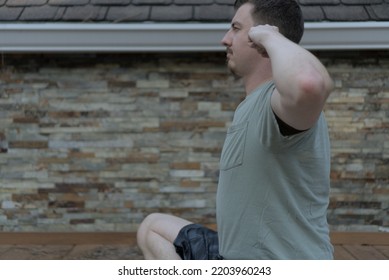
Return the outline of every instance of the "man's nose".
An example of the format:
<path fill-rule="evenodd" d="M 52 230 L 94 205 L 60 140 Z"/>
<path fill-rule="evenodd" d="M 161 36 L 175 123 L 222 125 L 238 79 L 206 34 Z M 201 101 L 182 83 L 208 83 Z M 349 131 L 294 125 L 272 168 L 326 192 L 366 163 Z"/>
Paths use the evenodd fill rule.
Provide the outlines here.
<path fill-rule="evenodd" d="M 230 34 L 229 30 L 224 36 L 221 41 L 221 44 L 225 46 L 229 46 L 230 44 L 230 39 L 229 32 Z"/>

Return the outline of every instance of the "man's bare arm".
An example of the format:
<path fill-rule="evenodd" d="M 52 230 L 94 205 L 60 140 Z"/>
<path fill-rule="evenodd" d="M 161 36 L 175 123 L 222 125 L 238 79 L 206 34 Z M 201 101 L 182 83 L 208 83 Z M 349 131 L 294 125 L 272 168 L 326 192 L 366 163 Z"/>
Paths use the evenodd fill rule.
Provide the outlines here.
<path fill-rule="evenodd" d="M 266 25 L 260 25 L 250 29 L 249 36 L 253 46 L 261 50 L 265 50 L 270 59 L 276 88 L 272 96 L 271 102 L 273 110 L 279 118 L 289 125 L 299 130 L 305 130 L 311 128 L 316 122 L 333 87 L 333 83 L 327 71 L 320 61 L 312 54 L 297 44 L 289 40 L 279 33 L 277 27 Z"/>

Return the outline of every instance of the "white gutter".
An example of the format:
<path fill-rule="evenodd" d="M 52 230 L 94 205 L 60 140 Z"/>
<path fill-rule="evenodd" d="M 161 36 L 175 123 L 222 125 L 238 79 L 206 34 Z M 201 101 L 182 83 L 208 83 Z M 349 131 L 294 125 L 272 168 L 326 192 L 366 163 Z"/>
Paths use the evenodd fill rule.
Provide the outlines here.
<path fill-rule="evenodd" d="M 354 50 L 389 49 L 389 22 L 324 22 L 320 23 L 305 23 L 305 33 L 301 43 L 305 48 L 315 50 Z"/>
<path fill-rule="evenodd" d="M 55 23 L 18 23 L 14 24 L 0 24 L 0 52 L 127 52 L 200 51 L 222 51 L 226 49 L 219 43 L 229 26 L 229 23 L 212 24 L 208 23 L 158 23 L 118 24 Z M 350 23 L 338 22 L 323 22 L 319 23 L 305 23 L 305 34 L 301 44 L 308 49 L 317 50 L 389 49 L 389 22 L 354 22 Z"/>

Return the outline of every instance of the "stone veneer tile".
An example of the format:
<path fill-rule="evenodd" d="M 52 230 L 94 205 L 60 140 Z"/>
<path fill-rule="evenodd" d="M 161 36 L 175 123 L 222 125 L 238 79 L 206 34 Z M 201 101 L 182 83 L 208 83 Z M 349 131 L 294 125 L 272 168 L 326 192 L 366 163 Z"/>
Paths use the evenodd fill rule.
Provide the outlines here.
<path fill-rule="evenodd" d="M 7 65 L 0 75 L 0 85 L 7 93 L 0 96 L 0 142 L 2 150 L 0 158 L 0 229 L 12 231 L 58 231 L 135 230 L 144 216 L 155 211 L 162 211 L 179 215 L 194 221 L 215 224 L 215 197 L 218 175 L 218 163 L 227 127 L 230 125 L 234 110 L 244 96 L 241 82 L 233 80 L 225 67 L 224 53 L 178 55 L 172 54 L 102 54 L 98 55 L 68 54 L 64 57 L 58 54 L 35 55 L 21 54 L 5 54 Z M 326 63 L 336 83 L 336 88 L 328 100 L 325 110 L 332 144 L 331 195 L 329 219 L 333 229 L 376 229 L 389 223 L 386 213 L 389 199 L 389 173 L 387 169 L 389 156 L 389 140 L 387 132 L 389 125 L 389 80 L 383 69 L 389 65 L 389 53 L 379 52 L 350 53 L 346 56 L 335 53 L 320 53 L 319 57 Z"/>

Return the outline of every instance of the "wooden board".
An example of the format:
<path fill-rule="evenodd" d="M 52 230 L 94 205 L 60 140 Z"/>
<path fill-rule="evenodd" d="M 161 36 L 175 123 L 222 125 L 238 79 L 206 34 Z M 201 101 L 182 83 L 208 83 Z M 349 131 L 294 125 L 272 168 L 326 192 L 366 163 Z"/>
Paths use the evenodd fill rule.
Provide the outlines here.
<path fill-rule="evenodd" d="M 362 260 L 383 260 L 387 259 L 385 255 L 383 254 L 373 246 L 361 245 L 344 245 L 343 247 L 352 255 L 357 259 Z"/>
<path fill-rule="evenodd" d="M 39 245 L 33 245 L 25 246 L 17 245 L 19 246 L 14 246 L 5 252 L 0 255 L 0 260 L 53 260 L 60 259 L 70 251 L 74 247 L 71 245 L 53 245 L 49 246 Z"/>
<path fill-rule="evenodd" d="M 54 233 L 42 233 L 38 232 L 30 233 L 19 233 L 21 232 L 13 233 L 15 232 L 10 233 L 0 232 L 0 244 L 7 244 L 5 245 L 20 244 L 18 245 L 27 244 L 48 245 L 53 244 L 57 245 L 78 244 L 121 244 L 136 245 L 136 233 L 132 233 L 114 232 L 115 233 L 108 232 L 90 233 L 92 232 L 67 233 L 69 232 L 63 233 L 58 232 Z"/>
<path fill-rule="evenodd" d="M 353 255 L 348 252 L 342 245 L 335 245 L 334 248 L 334 259 L 337 260 L 352 260 L 356 259 Z"/>
<path fill-rule="evenodd" d="M 379 232 L 332 232 L 331 235 L 331 240 L 332 244 L 336 245 L 339 244 L 357 244 L 364 245 L 362 244 L 377 245 L 389 245 L 389 233 Z"/>
<path fill-rule="evenodd" d="M 385 255 L 388 260 L 389 258 L 389 246 L 380 245 L 378 246 L 373 246 L 384 255 Z"/>

